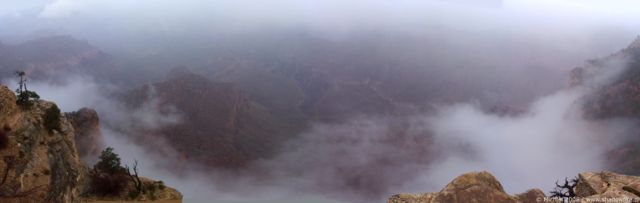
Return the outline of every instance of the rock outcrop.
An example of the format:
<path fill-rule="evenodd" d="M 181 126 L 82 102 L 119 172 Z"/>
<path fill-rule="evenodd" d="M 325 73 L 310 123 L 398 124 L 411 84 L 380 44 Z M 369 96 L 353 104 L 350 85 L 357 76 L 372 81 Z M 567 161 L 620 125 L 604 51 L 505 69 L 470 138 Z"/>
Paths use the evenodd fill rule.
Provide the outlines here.
<path fill-rule="evenodd" d="M 635 199 L 636 201 L 640 201 L 640 177 L 634 176 L 624 175 L 606 171 L 601 172 L 590 172 L 580 173 L 578 177 L 578 183 L 575 189 L 577 197 L 584 197 L 582 202 L 590 202 L 587 200 L 602 200 L 606 199 L 631 200 Z M 625 202 L 632 202 L 630 201 L 622 201 Z"/>
<path fill-rule="evenodd" d="M 16 105 L 16 98 L 12 91 L 4 86 L 0 86 L 0 124 L 4 126 L 4 130 L 8 137 L 8 142 L 5 149 L 0 149 L 0 171 L 2 179 L 0 183 L 0 197 L 0 202 L 79 202 L 81 193 L 86 190 L 87 170 L 77 153 L 74 140 L 75 132 L 73 127 L 64 116 L 60 119 L 60 130 L 48 130 L 44 124 L 43 117 L 45 110 L 54 105 L 52 102 L 36 101 L 30 108 L 26 109 Z"/>
<path fill-rule="evenodd" d="M 443 189 L 439 192 L 432 193 L 412 194 L 397 194 L 388 199 L 388 203 L 446 203 L 489 202 L 500 202 L 504 203 L 509 202 L 522 202 L 526 203 L 531 202 L 535 202 L 539 199 L 544 198 L 544 193 L 538 189 L 533 189 L 521 194 L 513 196 L 506 193 L 501 184 L 494 176 L 487 172 L 473 172 L 464 174 L 456 178 Z"/>
<path fill-rule="evenodd" d="M 546 197 L 543 191 L 539 189 L 532 189 L 520 194 L 512 195 L 507 194 L 503 189 L 501 184 L 489 172 L 470 172 L 462 175 L 456 178 L 443 189 L 439 192 L 415 194 L 400 194 L 394 195 L 388 199 L 387 203 L 454 203 L 458 202 L 462 203 L 471 202 L 499 202 L 503 203 L 510 202 L 517 203 L 552 202 L 562 202 L 562 199 L 558 198 Z M 571 199 L 571 202 L 640 202 L 640 177 L 619 174 L 606 171 L 601 172 L 586 172 L 578 174 L 578 181 L 574 189 L 577 195 Z"/>
<path fill-rule="evenodd" d="M 96 111 L 92 109 L 87 108 L 83 108 L 75 112 L 65 113 L 67 118 L 75 129 L 75 140 L 78 148 L 78 152 L 81 158 L 86 161 L 92 162 L 96 160 L 100 153 L 105 147 L 102 135 L 100 129 L 100 123 L 98 115 Z"/>
<path fill-rule="evenodd" d="M 96 112 L 89 109 L 82 109 L 76 112 L 59 115 L 59 127 L 52 129 L 50 122 L 45 115 L 56 104 L 41 100 L 33 101 L 29 107 L 20 106 L 16 104 L 16 97 L 12 91 L 5 86 L 0 86 L 0 203 L 39 203 L 43 202 L 60 203 L 90 202 L 94 200 L 124 200 L 131 199 L 124 192 L 121 196 L 111 197 L 97 197 L 91 194 L 91 187 L 88 168 L 80 157 L 78 148 L 88 153 L 97 150 L 94 144 L 99 134 L 99 122 Z M 141 195 L 135 200 L 177 200 L 182 199 L 182 195 L 176 190 L 166 186 L 161 182 L 141 177 L 146 186 L 153 187 L 153 193 Z M 81 147 L 76 146 L 76 139 L 80 140 Z"/>
<path fill-rule="evenodd" d="M 586 119 L 594 121 L 602 121 L 620 119 L 624 119 L 635 123 L 632 125 L 637 125 L 640 117 L 640 37 L 627 47 L 612 55 L 601 59 L 591 60 L 582 68 L 574 70 L 574 74 L 572 74 L 572 80 L 582 81 L 578 84 L 591 90 L 583 97 L 583 111 Z M 607 164 L 610 170 L 621 173 L 633 175 L 640 175 L 639 167 L 640 161 L 638 158 L 640 154 L 640 133 L 636 130 L 632 130 L 627 132 L 624 139 L 626 139 L 622 145 L 613 149 L 607 153 Z"/>
<path fill-rule="evenodd" d="M 169 146 L 183 154 L 183 158 L 208 167 L 234 168 L 246 165 L 249 161 L 272 155 L 277 143 L 285 134 L 281 122 L 262 107 L 249 100 L 243 91 L 237 88 L 233 84 L 212 82 L 204 77 L 183 69 L 175 69 L 167 80 L 162 82 L 143 86 L 127 93 L 124 98 L 125 102 L 134 109 L 154 108 L 164 113 L 174 120 L 163 126 L 133 125 L 131 135 L 146 147 L 151 150 L 161 151 L 166 145 L 155 146 L 149 140 L 165 139 Z M 178 165 L 173 165 L 169 167 L 181 167 Z"/>

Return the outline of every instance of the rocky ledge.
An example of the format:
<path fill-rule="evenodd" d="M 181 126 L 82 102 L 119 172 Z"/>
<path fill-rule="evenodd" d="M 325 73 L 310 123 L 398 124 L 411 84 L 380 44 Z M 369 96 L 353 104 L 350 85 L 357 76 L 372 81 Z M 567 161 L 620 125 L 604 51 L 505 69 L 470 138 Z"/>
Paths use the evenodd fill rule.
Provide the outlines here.
<path fill-rule="evenodd" d="M 152 192 L 143 194 L 134 199 L 130 198 L 125 194 L 112 197 L 97 196 L 92 194 L 91 182 L 88 168 L 78 152 L 78 148 L 84 149 L 88 146 L 78 146 L 76 140 L 80 136 L 89 132 L 96 133 L 98 123 L 93 123 L 77 122 L 83 120 L 81 114 L 91 111 L 86 110 L 68 114 L 62 114 L 54 103 L 42 100 L 36 100 L 27 108 L 17 105 L 15 94 L 8 87 L 0 85 L 0 203 L 32 203 L 49 202 L 53 203 L 72 202 L 86 202 L 96 200 L 134 200 L 138 201 L 155 200 L 180 200 L 183 196 L 176 190 L 166 186 L 161 182 L 141 177 L 144 186 L 149 186 Z M 134 186 L 126 185 L 128 191 Z M 90 119 L 92 115 L 88 114 Z"/>
<path fill-rule="evenodd" d="M 547 197 L 541 189 L 531 189 L 523 193 L 514 195 L 507 194 L 500 183 L 492 174 L 484 172 L 473 172 L 464 174 L 456 178 L 448 184 L 440 192 L 413 194 L 398 194 L 394 195 L 388 199 L 387 203 L 441 203 L 445 202 L 450 203 L 483 202 L 523 203 L 544 202 L 561 202 L 560 199 Z M 577 183 L 574 189 L 576 195 L 571 202 L 638 202 L 640 199 L 640 177 L 624 175 L 606 171 L 601 172 L 585 172 L 578 175 Z"/>

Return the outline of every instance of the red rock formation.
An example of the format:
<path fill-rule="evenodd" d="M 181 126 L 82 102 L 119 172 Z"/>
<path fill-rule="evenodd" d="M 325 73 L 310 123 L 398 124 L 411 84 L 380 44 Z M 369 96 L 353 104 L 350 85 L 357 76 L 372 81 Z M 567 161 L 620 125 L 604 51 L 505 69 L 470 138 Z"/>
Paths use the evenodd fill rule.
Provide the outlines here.
<path fill-rule="evenodd" d="M 160 138 L 165 139 L 167 144 L 180 154 L 179 159 L 188 159 L 197 163 L 213 167 L 239 167 L 245 165 L 250 160 L 270 155 L 280 137 L 279 132 L 273 118 L 260 107 L 256 107 L 248 100 L 243 91 L 227 83 L 214 83 L 203 77 L 187 71 L 174 71 L 167 81 L 144 86 L 129 93 L 125 98 L 126 102 L 134 108 L 139 108 L 147 104 L 148 100 L 157 100 L 159 105 L 153 108 L 161 112 L 171 109 L 176 111 L 174 116 L 178 118 L 178 122 L 162 126 L 156 129 L 137 126 L 131 134 L 141 141 Z M 145 142 L 148 146 L 150 142 Z"/>
<path fill-rule="evenodd" d="M 400 194 L 394 195 L 388 199 L 387 203 L 440 203 L 444 202 L 451 203 L 481 202 L 522 203 L 553 202 L 565 202 L 560 199 L 548 197 L 539 189 L 532 189 L 520 194 L 512 196 L 508 194 L 504 191 L 500 182 L 488 172 L 472 172 L 458 176 L 439 192 L 416 194 Z M 588 172 L 580 173 L 575 189 L 576 195 L 570 202 L 579 202 L 583 203 L 594 202 L 634 202 L 633 199 L 637 200 L 640 189 L 640 177 L 618 174 L 606 171 L 601 172 Z"/>
<path fill-rule="evenodd" d="M 75 131 L 75 139 L 77 146 L 79 154 L 83 160 L 91 162 L 97 158 L 105 147 L 102 135 L 100 129 L 100 123 L 98 115 L 96 111 L 92 109 L 87 108 L 83 108 L 77 111 L 64 114 L 74 127 Z"/>
<path fill-rule="evenodd" d="M 584 101 L 583 110 L 586 118 L 594 120 L 617 119 L 621 118 L 635 120 L 640 117 L 640 46 L 638 46 L 640 39 L 638 39 L 628 47 L 606 58 L 590 61 L 589 66 L 585 68 L 586 75 L 584 83 L 589 83 L 593 78 L 597 78 L 597 74 L 605 72 L 610 67 L 606 65 L 619 61 L 625 62 L 622 72 L 615 77 L 610 81 L 595 85 L 590 85 L 582 84 L 592 89 L 592 91 L 584 97 Z M 640 142 L 640 131 L 636 130 L 629 130 L 625 139 L 629 139 L 625 144 L 617 149 L 611 150 L 607 155 L 610 168 L 618 172 L 630 174 L 640 174 L 639 168 L 640 162 L 637 158 L 640 153 L 640 148 L 637 147 Z"/>
<path fill-rule="evenodd" d="M 545 196 L 541 190 L 537 189 L 533 189 L 521 194 L 513 196 L 506 193 L 501 184 L 494 176 L 487 172 L 472 172 L 461 175 L 453 180 L 439 192 L 416 194 L 400 194 L 394 195 L 388 199 L 387 203 L 439 203 L 443 202 L 454 203 L 479 202 L 490 202 L 513 203 L 521 202 L 524 203 L 530 203 L 541 202 Z"/>

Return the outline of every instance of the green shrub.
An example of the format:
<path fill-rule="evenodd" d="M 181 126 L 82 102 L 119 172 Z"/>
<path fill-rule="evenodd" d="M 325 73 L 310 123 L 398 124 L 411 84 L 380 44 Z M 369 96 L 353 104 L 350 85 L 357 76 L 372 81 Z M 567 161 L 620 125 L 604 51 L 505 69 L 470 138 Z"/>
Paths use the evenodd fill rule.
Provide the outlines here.
<path fill-rule="evenodd" d="M 132 190 L 128 192 L 130 193 L 128 194 L 130 199 L 133 200 L 137 199 L 140 195 L 140 193 L 136 190 Z"/>
<path fill-rule="evenodd" d="M 17 96 L 17 98 L 16 103 L 20 106 L 26 108 L 31 107 L 33 103 L 31 99 L 36 100 L 40 99 L 40 97 L 36 92 L 32 91 L 24 90 L 26 91 L 21 91 Z"/>
<path fill-rule="evenodd" d="M 116 196 L 124 192 L 126 188 L 129 181 L 129 178 L 125 170 L 121 165 L 119 155 L 113 152 L 113 148 L 109 147 L 104 150 L 100 156 L 99 162 L 94 165 L 93 169 L 90 174 L 91 182 L 91 186 L 93 190 L 93 193 L 100 195 L 109 195 Z M 130 191 L 129 193 L 130 197 L 132 194 Z"/>
<path fill-rule="evenodd" d="M 121 161 L 118 154 L 117 154 L 113 152 L 113 148 L 109 147 L 108 147 L 101 153 L 100 157 L 100 161 L 94 165 L 94 170 L 97 170 L 104 173 L 112 174 L 126 174 L 126 170 L 121 165 Z"/>
<path fill-rule="evenodd" d="M 43 118 L 45 127 L 51 132 L 54 130 L 60 131 L 60 125 L 61 127 L 60 120 L 61 114 L 60 110 L 57 105 L 53 104 L 51 107 L 46 110 Z"/>
<path fill-rule="evenodd" d="M 158 186 L 160 190 L 164 190 L 166 187 L 163 181 L 158 181 Z"/>

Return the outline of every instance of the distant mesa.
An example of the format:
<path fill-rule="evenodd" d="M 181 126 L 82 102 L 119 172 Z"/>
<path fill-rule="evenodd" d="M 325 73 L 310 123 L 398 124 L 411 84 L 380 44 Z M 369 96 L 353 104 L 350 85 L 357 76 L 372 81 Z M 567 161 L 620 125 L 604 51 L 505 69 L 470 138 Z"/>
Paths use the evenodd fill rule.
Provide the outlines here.
<path fill-rule="evenodd" d="M 9 75 L 18 69 L 22 69 L 29 74 L 30 78 L 37 79 L 44 79 L 54 77 L 64 73 L 75 72 L 93 72 L 97 73 L 104 71 L 105 67 L 112 67 L 111 57 L 97 48 L 91 45 L 86 41 L 82 40 L 78 40 L 69 36 L 51 36 L 36 39 L 16 44 L 6 44 L 0 45 L 0 75 Z"/>

